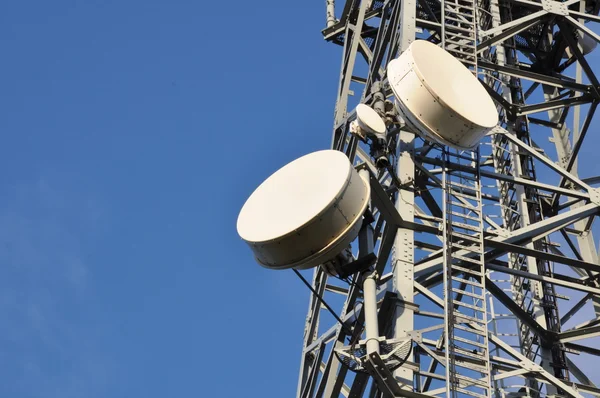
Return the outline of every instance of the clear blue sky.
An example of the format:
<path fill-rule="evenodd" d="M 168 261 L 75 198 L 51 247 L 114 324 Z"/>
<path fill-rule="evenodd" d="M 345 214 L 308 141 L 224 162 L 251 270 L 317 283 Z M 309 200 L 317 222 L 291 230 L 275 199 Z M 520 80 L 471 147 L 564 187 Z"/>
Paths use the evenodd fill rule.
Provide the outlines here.
<path fill-rule="evenodd" d="M 0 397 L 20 398 L 171 397 L 289 397 L 295 394 L 308 292 L 291 272 L 269 272 L 257 266 L 234 230 L 237 213 L 252 190 L 277 168 L 302 155 L 328 146 L 342 48 L 324 42 L 320 34 L 325 18 L 324 2 L 250 1 L 23 1 L 4 1 L 0 7 L 0 127 L 3 139 L 0 149 Z"/>
<path fill-rule="evenodd" d="M 286 397 L 295 393 L 308 293 L 292 273 L 271 273 L 257 266 L 234 230 L 237 214 L 247 196 L 268 175 L 297 156 L 329 146 L 341 48 L 324 42 L 320 34 L 325 18 L 324 2 L 240 1 L 21 1 L 4 1 L 0 7 L 0 124 L 3 140 L 0 150 L 0 374 L 0 396 L 13 398 L 126 397 Z"/>

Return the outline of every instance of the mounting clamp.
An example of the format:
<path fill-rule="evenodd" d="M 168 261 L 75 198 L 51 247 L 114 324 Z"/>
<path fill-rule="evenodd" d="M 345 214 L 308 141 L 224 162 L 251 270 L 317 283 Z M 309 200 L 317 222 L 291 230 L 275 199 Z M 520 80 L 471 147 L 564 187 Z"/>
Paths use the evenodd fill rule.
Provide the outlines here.
<path fill-rule="evenodd" d="M 542 0 L 541 2 L 543 10 L 547 11 L 548 13 L 557 15 L 568 16 L 569 14 L 567 4 L 552 0 Z"/>
<path fill-rule="evenodd" d="M 589 190 L 590 200 L 590 201 L 598 206 L 600 206 L 600 188 L 593 188 Z"/>

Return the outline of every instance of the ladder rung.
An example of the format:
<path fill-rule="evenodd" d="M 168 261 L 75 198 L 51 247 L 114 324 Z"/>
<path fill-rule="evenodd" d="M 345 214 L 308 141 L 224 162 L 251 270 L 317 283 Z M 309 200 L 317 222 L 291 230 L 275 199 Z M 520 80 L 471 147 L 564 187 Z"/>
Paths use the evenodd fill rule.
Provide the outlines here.
<path fill-rule="evenodd" d="M 474 242 L 480 243 L 480 237 L 477 235 L 469 235 L 454 231 L 452 231 L 451 237 L 456 237 L 464 239 L 469 241 Z"/>
<path fill-rule="evenodd" d="M 454 4 L 462 6 L 468 6 L 474 9 L 475 8 L 475 4 L 473 1 L 467 0 L 456 0 L 452 1 L 449 1 L 444 4 L 452 5 Z M 462 1 L 463 4 L 459 4 L 459 1 Z"/>
<path fill-rule="evenodd" d="M 449 2 L 445 2 L 445 6 L 448 7 L 452 7 L 455 9 L 461 8 L 464 9 L 472 11 L 474 9 L 472 5 L 463 5 L 456 3 Z"/>
<path fill-rule="evenodd" d="M 480 324 L 487 324 L 487 320 L 483 320 L 479 319 L 459 313 L 454 315 L 455 318 L 459 318 L 464 319 L 460 322 L 472 322 Z M 458 328 L 458 325 L 454 325 L 455 328 Z"/>
<path fill-rule="evenodd" d="M 463 5 L 467 6 L 467 5 L 473 8 L 475 8 L 475 4 L 473 1 L 469 0 L 453 0 L 455 1 L 450 0 L 449 1 L 445 3 L 450 5 L 455 4 L 460 5 L 458 1 L 462 1 Z"/>
<path fill-rule="evenodd" d="M 474 59 L 476 59 L 476 55 L 475 52 L 466 52 L 461 50 L 455 49 L 449 49 L 446 51 L 462 55 L 466 57 L 470 57 Z"/>
<path fill-rule="evenodd" d="M 476 350 L 471 351 L 454 346 L 449 350 L 453 351 L 458 354 L 475 359 L 482 360 L 487 362 L 488 358 L 486 352 L 482 353 Z"/>
<path fill-rule="evenodd" d="M 488 371 L 486 367 L 481 365 L 482 364 L 477 365 L 473 362 L 475 361 L 469 358 L 471 357 L 461 357 L 462 361 L 460 361 L 455 355 L 455 365 L 459 367 L 464 368 L 471 372 L 478 372 L 484 374 L 486 374 Z M 455 371 L 455 375 L 459 372 Z"/>
<path fill-rule="evenodd" d="M 475 40 L 475 31 L 474 29 L 470 29 L 464 28 L 449 24 L 445 24 L 445 33 L 446 35 L 450 34 L 450 36 L 453 32 L 457 32 L 468 33 L 469 35 L 470 36 L 463 37 L 466 39 Z M 443 18 L 446 19 L 450 19 L 447 17 Z M 470 34 L 474 35 L 472 37 Z"/>
<path fill-rule="evenodd" d="M 461 28 L 455 27 L 451 27 L 455 30 L 446 30 L 444 37 L 446 45 L 445 46 L 446 51 L 448 51 L 455 47 L 469 47 L 475 49 L 476 47 L 476 38 L 465 33 L 460 31 Z"/>
<path fill-rule="evenodd" d="M 479 372 L 485 375 L 488 371 L 488 369 L 484 367 L 479 366 L 470 361 L 463 361 L 459 358 L 456 358 L 455 363 L 458 366 L 468 369 L 472 371 Z"/>
<path fill-rule="evenodd" d="M 483 274 L 480 272 L 472 269 L 466 268 L 452 264 L 454 265 L 451 266 L 452 270 L 456 270 L 471 274 L 477 276 L 481 277 Z"/>
<path fill-rule="evenodd" d="M 454 18 L 448 15 L 445 16 L 444 19 L 456 22 L 463 24 L 467 24 L 473 26 L 475 26 L 475 22 L 471 20 L 467 19 L 469 18 L 473 19 L 473 15 L 457 13 L 457 15 L 465 17 L 462 19 L 458 18 Z M 446 30 L 448 27 L 448 25 L 446 25 Z"/>
<path fill-rule="evenodd" d="M 473 174 L 463 174 L 464 172 L 460 171 L 462 172 L 453 172 L 450 174 L 454 177 L 457 177 L 462 179 L 478 182 L 478 178 L 477 177 L 472 175 Z"/>
<path fill-rule="evenodd" d="M 475 212 L 479 209 L 473 205 L 469 203 L 458 202 L 454 201 L 450 201 L 449 205 L 452 205 L 471 210 Z M 467 196 L 456 193 L 452 193 L 452 195 L 461 196 L 467 198 L 473 198 Z M 476 198 L 472 199 L 470 200 L 476 200 Z"/>
<path fill-rule="evenodd" d="M 453 18 L 447 15 L 445 18 L 446 23 L 445 28 L 446 37 L 455 34 L 464 36 L 465 39 L 475 40 L 475 36 L 471 36 L 471 33 L 475 33 L 474 29 L 475 25 L 473 21 L 469 20 L 467 15 L 464 19 Z M 466 35 L 462 32 L 469 33 Z"/>
<path fill-rule="evenodd" d="M 458 329 L 463 331 L 475 334 L 481 336 L 486 336 L 486 334 L 484 330 L 481 330 L 473 328 L 460 325 L 456 324 L 458 325 L 454 325 L 454 329 Z"/>
<path fill-rule="evenodd" d="M 452 248 L 458 248 L 469 251 L 475 253 L 480 253 L 481 251 L 479 244 L 476 246 L 464 246 L 460 244 L 453 242 L 452 243 Z M 478 239 L 477 242 L 478 243 L 479 243 Z"/>
<path fill-rule="evenodd" d="M 477 311 L 485 314 L 485 308 L 476 306 L 474 305 L 465 303 L 461 301 L 453 301 L 453 305 L 470 309 L 474 311 Z"/>
<path fill-rule="evenodd" d="M 473 341 L 461 337 L 455 336 L 454 335 L 453 340 L 462 342 L 473 346 L 482 348 L 487 349 L 488 347 L 488 345 Z"/>
<path fill-rule="evenodd" d="M 474 221 L 476 221 L 480 222 L 480 219 L 477 217 L 470 216 L 466 214 L 458 213 L 460 212 L 450 211 L 450 214 L 456 217 L 460 217 Z"/>
<path fill-rule="evenodd" d="M 467 43 L 461 42 L 457 42 L 447 38 L 445 40 L 446 45 L 447 44 L 451 44 L 459 46 L 465 46 L 475 48 L 477 47 L 474 45 L 470 45 Z M 471 40 L 466 40 L 465 38 L 465 41 L 473 41 Z"/>
<path fill-rule="evenodd" d="M 478 210 L 479 202 L 477 197 L 475 196 L 459 192 L 453 190 L 447 192 L 447 195 L 452 197 L 447 197 L 447 201 L 446 203 L 448 211 L 462 211 L 459 209 L 453 209 L 448 206 L 456 206 L 462 209 L 466 209 L 470 210 L 478 216 L 479 214 Z"/>
<path fill-rule="evenodd" d="M 481 266 L 483 265 L 481 260 L 479 260 L 467 257 L 452 253 L 451 256 L 452 259 L 456 259 Z"/>
<path fill-rule="evenodd" d="M 459 228 L 472 231 L 475 232 L 480 232 L 481 230 L 481 225 L 473 225 L 454 221 L 448 220 L 448 224 L 453 227 L 455 228 Z"/>
<path fill-rule="evenodd" d="M 455 187 L 451 182 L 450 184 L 446 184 L 446 187 L 453 195 L 456 194 L 459 196 L 469 198 L 473 200 L 475 200 L 479 197 L 478 190 L 475 188 L 471 188 Z"/>
<path fill-rule="evenodd" d="M 478 398 L 487 398 L 487 395 L 479 394 L 472 391 L 461 388 L 457 388 L 456 391 L 468 395 Z"/>
<path fill-rule="evenodd" d="M 449 181 L 449 185 L 452 187 L 458 187 L 463 188 L 469 190 L 473 190 L 473 191 L 477 190 L 477 183 L 475 180 L 474 183 L 476 184 L 471 186 L 460 183 L 458 183 L 454 181 Z M 450 175 L 452 176 L 451 172 Z"/>
<path fill-rule="evenodd" d="M 467 6 L 457 5 L 453 5 L 445 7 L 446 14 L 444 17 L 445 28 L 446 30 L 450 27 L 455 27 L 451 23 L 446 21 L 451 21 L 457 23 L 467 23 L 474 27 L 476 26 L 475 21 L 474 15 L 466 11 L 470 11 Z"/>
<path fill-rule="evenodd" d="M 467 195 L 464 197 L 466 197 L 472 200 L 476 200 L 478 197 L 477 193 L 478 193 L 477 189 L 473 188 L 467 188 L 454 186 L 453 184 L 447 184 L 446 187 L 453 196 L 456 192 L 457 196 Z"/>
<path fill-rule="evenodd" d="M 461 154 L 462 153 L 447 152 L 447 157 L 452 157 L 466 160 L 470 162 L 477 162 L 477 161 L 476 157 L 472 156 L 469 156 Z"/>
<path fill-rule="evenodd" d="M 452 291 L 456 293 L 471 297 L 477 299 L 482 300 L 484 299 L 483 296 L 479 295 L 456 288 L 452 288 Z"/>
<path fill-rule="evenodd" d="M 456 374 L 455 376 L 458 380 L 462 380 L 466 382 L 466 384 L 471 385 L 481 386 L 486 388 L 489 387 L 487 381 L 485 380 L 480 380 L 471 378 L 466 376 Z"/>
<path fill-rule="evenodd" d="M 450 5 L 456 5 L 462 7 L 470 7 L 473 9 L 475 9 L 475 5 L 472 1 L 466 0 L 458 0 L 453 1 L 447 1 L 443 4 Z M 459 1 L 462 1 L 462 4 L 459 3 Z"/>
<path fill-rule="evenodd" d="M 451 280 L 467 284 L 468 285 L 475 286 L 475 287 L 483 289 L 483 287 L 481 283 L 479 282 L 477 282 L 453 276 Z"/>
<path fill-rule="evenodd" d="M 481 253 L 481 244 L 480 246 L 481 241 L 480 241 L 478 236 L 468 235 L 463 235 L 469 238 L 469 242 L 464 242 L 467 244 L 470 242 L 475 243 L 477 243 L 477 245 L 465 246 L 463 245 L 463 241 L 461 240 L 452 240 L 452 247 L 453 249 L 458 247 L 460 249 L 469 251 L 473 253 Z M 456 231 L 455 233 L 451 235 L 456 237 Z M 457 242 L 461 242 L 462 243 L 457 243 Z"/>

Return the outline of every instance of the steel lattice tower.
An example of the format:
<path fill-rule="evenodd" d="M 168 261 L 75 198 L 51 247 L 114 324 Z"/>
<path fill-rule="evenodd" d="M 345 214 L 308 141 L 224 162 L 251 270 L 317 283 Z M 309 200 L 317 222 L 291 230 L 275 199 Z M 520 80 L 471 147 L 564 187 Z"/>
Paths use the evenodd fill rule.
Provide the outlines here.
<path fill-rule="evenodd" d="M 355 259 L 346 274 L 334 278 L 321 267 L 315 268 L 305 330 L 297 397 L 467 396 L 482 397 L 600 396 L 600 382 L 585 375 L 600 352 L 600 304 L 600 265 L 591 226 L 600 212 L 600 191 L 593 187 L 600 179 L 578 177 L 578 158 L 600 98 L 600 84 L 586 58 L 582 37 L 600 42 L 600 38 L 590 27 L 599 22 L 597 1 L 509 0 L 348 0 L 342 3 L 326 0 L 327 22 L 324 39 L 344 47 L 334 119 L 332 149 L 344 152 L 357 168 L 370 172 L 371 198 L 370 225 L 362 230 L 356 245 Z M 475 73 L 497 105 L 501 124 L 473 151 L 457 151 L 425 140 L 407 129 L 396 113 L 386 71 L 387 64 L 419 39 L 439 44 Z M 365 356 L 363 290 L 365 263 L 375 271 L 381 355 Z M 350 131 L 357 103 L 368 104 L 387 120 L 389 136 L 384 144 L 362 139 Z M 580 366 L 585 356 L 588 367 Z"/>

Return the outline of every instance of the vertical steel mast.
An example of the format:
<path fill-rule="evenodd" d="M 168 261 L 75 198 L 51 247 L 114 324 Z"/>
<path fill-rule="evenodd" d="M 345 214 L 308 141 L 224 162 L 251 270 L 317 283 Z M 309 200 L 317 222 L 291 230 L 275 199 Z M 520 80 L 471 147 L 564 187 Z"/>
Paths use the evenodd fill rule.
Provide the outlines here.
<path fill-rule="evenodd" d="M 600 176 L 587 175 L 578 165 L 579 156 L 592 165 L 597 155 L 583 149 L 600 97 L 600 84 L 586 57 L 600 39 L 597 31 L 599 3 L 595 1 L 511 0 L 326 0 L 325 40 L 342 46 L 342 60 L 334 118 L 332 149 L 342 151 L 371 183 L 371 207 L 354 248 L 354 259 L 340 275 L 332 276 L 322 267 L 315 268 L 305 329 L 297 397 L 493 397 L 600 396 L 600 264 L 593 234 L 594 222 L 600 211 Z M 426 140 L 412 132 L 397 113 L 386 73 L 388 63 L 405 51 L 414 40 L 427 40 L 439 45 L 468 67 L 479 79 L 496 104 L 501 123 L 472 151 L 460 151 Z M 356 119 L 355 106 L 365 102 L 385 119 L 388 131 L 385 140 L 367 139 L 352 131 L 351 122 Z M 365 311 L 372 324 L 375 306 L 365 305 L 365 296 L 376 296 L 377 352 L 372 350 L 373 338 L 365 333 Z"/>

